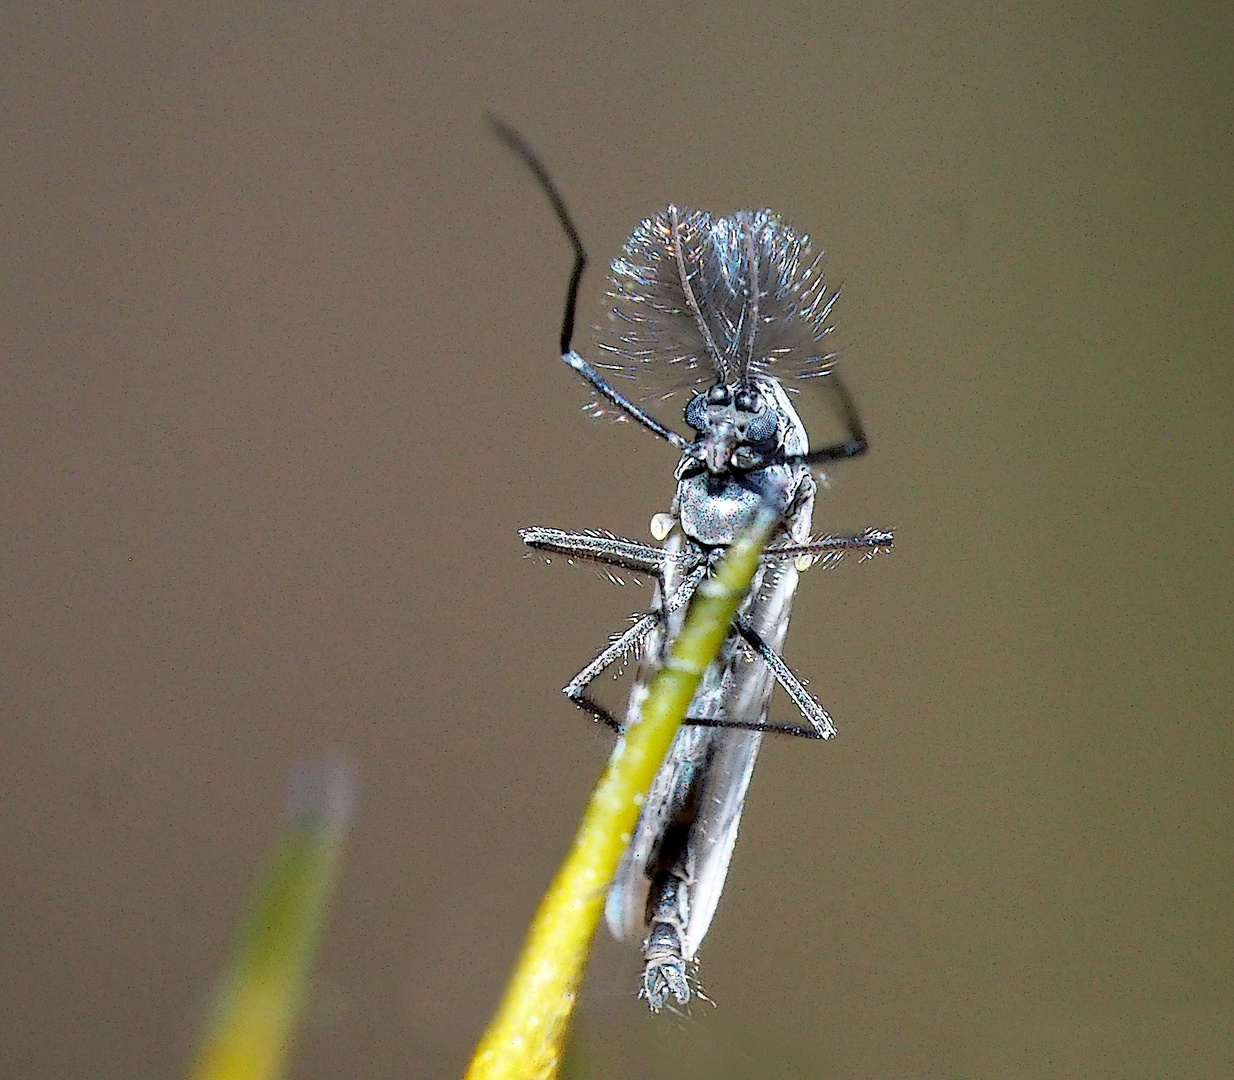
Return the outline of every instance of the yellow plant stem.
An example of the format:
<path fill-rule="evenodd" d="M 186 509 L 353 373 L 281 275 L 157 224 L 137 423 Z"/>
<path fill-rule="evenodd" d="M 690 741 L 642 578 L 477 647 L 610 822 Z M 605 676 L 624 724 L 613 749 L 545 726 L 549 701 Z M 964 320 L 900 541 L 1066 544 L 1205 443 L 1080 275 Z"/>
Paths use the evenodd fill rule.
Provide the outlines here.
<path fill-rule="evenodd" d="M 348 765 L 328 757 L 300 771 L 293 781 L 292 806 L 266 879 L 257 893 L 217 995 L 211 1021 L 189 1075 L 191 1080 L 276 1080 L 283 1073 L 306 992 L 312 961 L 334 885 L 354 797 L 355 780 Z"/>
<path fill-rule="evenodd" d="M 501 1005 L 479 1043 L 465 1080 L 548 1080 L 556 1074 L 572 1008 L 608 888 L 634 828 L 647 793 L 708 665 L 715 659 L 758 567 L 760 555 L 778 520 L 772 511 L 764 510 L 728 550 L 712 576 L 704 580 L 693 597 L 683 628 L 672 647 L 666 664 L 656 676 L 641 712 L 641 720 L 621 736 L 590 800 L 570 851 L 541 901 Z"/>

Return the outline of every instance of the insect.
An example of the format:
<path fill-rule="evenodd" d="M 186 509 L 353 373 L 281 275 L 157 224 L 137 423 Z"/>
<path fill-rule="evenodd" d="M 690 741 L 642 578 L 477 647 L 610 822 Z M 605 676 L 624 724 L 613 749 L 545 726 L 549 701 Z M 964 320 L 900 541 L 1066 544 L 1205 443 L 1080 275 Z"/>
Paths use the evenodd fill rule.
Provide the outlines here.
<path fill-rule="evenodd" d="M 721 896 L 761 738 L 766 730 L 824 740 L 836 733 L 831 718 L 780 657 L 799 573 L 814 562 L 833 563 L 852 550 L 866 558 L 892 548 L 893 534 L 873 528 L 855 536 L 809 536 L 817 483 L 810 466 L 865 454 L 868 443 L 853 400 L 830 368 L 834 355 L 824 350 L 835 293 L 828 293 L 807 240 L 768 210 L 742 211 L 727 217 L 670 207 L 639 224 L 611 266 L 611 330 L 601 346 L 613 360 L 604 367 L 637 380 L 639 402 L 620 392 L 572 347 L 578 289 L 587 258 L 579 234 L 547 169 L 516 131 L 490 117 L 495 133 L 536 175 L 575 251 L 560 339 L 562 358 L 593 390 L 592 408 L 636 422 L 680 452 L 671 511 L 651 519 L 657 546 L 596 531 L 570 532 L 540 527 L 521 530 L 524 541 L 537 550 L 586 560 L 655 579 L 653 604 L 563 688 L 569 699 L 618 732 L 638 721 L 649 685 L 681 627 L 689 600 L 723 552 L 765 503 L 774 506 L 781 521 L 719 656 L 708 669 L 651 789 L 608 895 L 604 916 L 615 938 L 641 943 L 645 965 L 639 993 L 653 1010 L 690 1001 L 696 958 Z M 794 382 L 824 377 L 837 397 L 848 437 L 814 450 L 787 391 Z M 604 671 L 636 654 L 641 659 L 624 718 L 618 719 L 587 690 Z M 687 437 L 658 421 L 643 405 L 686 391 L 684 421 L 693 433 Z M 800 710 L 806 724 L 770 724 L 766 717 L 776 682 Z"/>

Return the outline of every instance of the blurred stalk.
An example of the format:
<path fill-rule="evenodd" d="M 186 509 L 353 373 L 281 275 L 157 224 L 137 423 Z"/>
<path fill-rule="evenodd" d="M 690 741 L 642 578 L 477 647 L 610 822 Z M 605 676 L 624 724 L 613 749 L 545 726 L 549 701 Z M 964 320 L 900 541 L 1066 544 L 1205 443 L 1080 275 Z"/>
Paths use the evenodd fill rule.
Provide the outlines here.
<path fill-rule="evenodd" d="M 765 508 L 727 551 L 712 577 L 705 579 L 692 599 L 682 631 L 671 648 L 669 660 L 653 681 L 639 722 L 621 736 L 587 807 L 571 849 L 540 903 L 501 1005 L 479 1043 L 465 1080 L 549 1080 L 556 1075 L 573 1005 L 607 892 L 653 779 L 665 757 L 704 671 L 717 655 L 758 568 L 760 555 L 778 521 L 774 512 Z"/>
<path fill-rule="evenodd" d="M 287 821 L 263 885 L 256 894 L 228 968 L 218 990 L 208 1028 L 189 1074 L 190 1080 L 275 1080 L 282 1075 L 305 998 L 312 963 L 335 882 L 342 848 L 353 807 L 356 785 L 354 770 L 339 758 L 324 758 L 293 771 L 285 816 Z"/>

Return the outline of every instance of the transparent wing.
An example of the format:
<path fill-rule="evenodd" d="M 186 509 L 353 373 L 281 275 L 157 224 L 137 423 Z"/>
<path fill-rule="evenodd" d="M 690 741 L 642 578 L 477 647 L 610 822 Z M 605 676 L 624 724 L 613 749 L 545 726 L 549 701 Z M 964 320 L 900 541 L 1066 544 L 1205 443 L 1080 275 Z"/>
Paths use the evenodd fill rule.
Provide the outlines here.
<path fill-rule="evenodd" d="M 691 796 L 692 785 L 709 760 L 709 748 L 717 736 L 727 730 L 695 726 L 683 726 L 678 732 L 663 765 L 655 777 L 635 830 L 623 856 L 606 901 L 605 916 L 611 933 L 619 940 L 641 943 L 647 931 L 647 901 L 651 882 L 648 873 L 648 865 L 654 865 L 662 838 Z"/>
<path fill-rule="evenodd" d="M 740 820 L 762 737 L 762 732 L 718 728 L 716 743 L 700 794 L 700 807 L 694 830 L 695 877 L 691 896 L 690 917 L 683 936 L 683 957 L 692 961 L 708 930 L 723 890 L 738 831 Z M 757 719 L 766 721 L 766 705 Z"/>
<path fill-rule="evenodd" d="M 641 942 L 645 931 L 647 897 L 650 885 L 647 868 L 668 825 L 679 812 L 681 799 L 695 770 L 705 761 L 705 743 L 715 729 L 683 726 L 678 732 L 664 762 L 653 781 L 635 829 L 624 853 L 606 900 L 605 917 L 611 933 L 618 940 Z M 647 637 L 627 711 L 627 723 L 639 714 L 652 679 L 661 666 L 669 634 L 679 631 L 684 612 L 666 614 L 665 621 Z M 673 594 L 682 581 L 677 558 L 683 546 L 681 535 L 675 532 L 664 546 L 666 556 L 663 576 L 655 585 L 654 606 L 662 610 L 664 593 Z"/>
<path fill-rule="evenodd" d="M 761 732 L 718 728 L 701 786 L 692 836 L 694 875 L 689 919 L 683 938 L 684 959 L 693 959 L 710 926 L 724 886 L 762 736 Z M 723 680 L 724 718 L 766 722 L 775 678 L 765 663 L 743 651 L 735 654 Z M 781 648 L 786 635 L 792 600 L 799 574 L 791 565 L 766 569 L 742 613 L 777 650 Z"/>
<path fill-rule="evenodd" d="M 659 845 L 669 825 L 692 805 L 688 860 L 691 866 L 689 913 L 682 940 L 684 959 L 692 959 L 708 930 L 721 896 L 736 839 L 740 819 L 762 736 L 758 731 L 688 726 L 681 728 L 654 782 L 607 899 L 606 920 L 615 938 L 640 942 L 647 931 L 648 868 L 656 863 Z M 710 668 L 692 702 L 689 716 L 765 722 L 775 678 L 761 659 L 753 659 L 731 638 L 717 663 Z M 783 644 L 798 574 L 791 565 L 766 566 L 742 612 L 777 649 Z M 654 664 L 655 650 L 649 649 L 647 663 Z M 639 686 L 651 674 L 640 670 Z"/>

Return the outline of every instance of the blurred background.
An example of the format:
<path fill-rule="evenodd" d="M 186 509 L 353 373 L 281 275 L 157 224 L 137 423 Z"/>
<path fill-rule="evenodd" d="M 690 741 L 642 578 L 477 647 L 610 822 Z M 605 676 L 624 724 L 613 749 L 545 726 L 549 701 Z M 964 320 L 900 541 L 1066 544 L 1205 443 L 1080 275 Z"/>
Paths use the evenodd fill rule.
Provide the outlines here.
<path fill-rule="evenodd" d="M 826 249 L 844 370 L 874 443 L 870 456 L 835 469 L 814 517 L 819 531 L 895 527 L 894 555 L 804 575 L 785 653 L 837 719 L 835 742 L 766 741 L 724 898 L 702 953 L 701 983 L 716 1005 L 653 1019 L 636 999 L 638 953 L 601 935 L 578 1013 L 575 1077 L 1196 1077 L 1234 1074 L 1232 555 L 1234 264 L 1234 17 L 1228 4 L 663 5 L 371 4 L 31 5 L 10 9 L 4 32 L 0 446 L 3 577 L 0 1056 L 10 1077 L 154 1078 L 179 1075 L 276 828 L 287 769 L 310 753 L 335 747 L 358 763 L 363 794 L 292 1073 L 294 1077 L 459 1076 L 611 744 L 558 690 L 651 595 L 580 568 L 524 560 L 519 526 L 598 527 L 638 538 L 671 498 L 674 452 L 638 429 L 588 419 L 585 389 L 555 356 L 570 251 L 539 190 L 481 120 L 494 108 L 538 147 L 568 199 L 595 261 L 582 286 L 579 347 L 604 315 L 603 270 L 639 218 L 670 202 L 722 212 L 770 205 Z M 813 430 L 832 424 L 824 402 L 805 401 Z"/>

